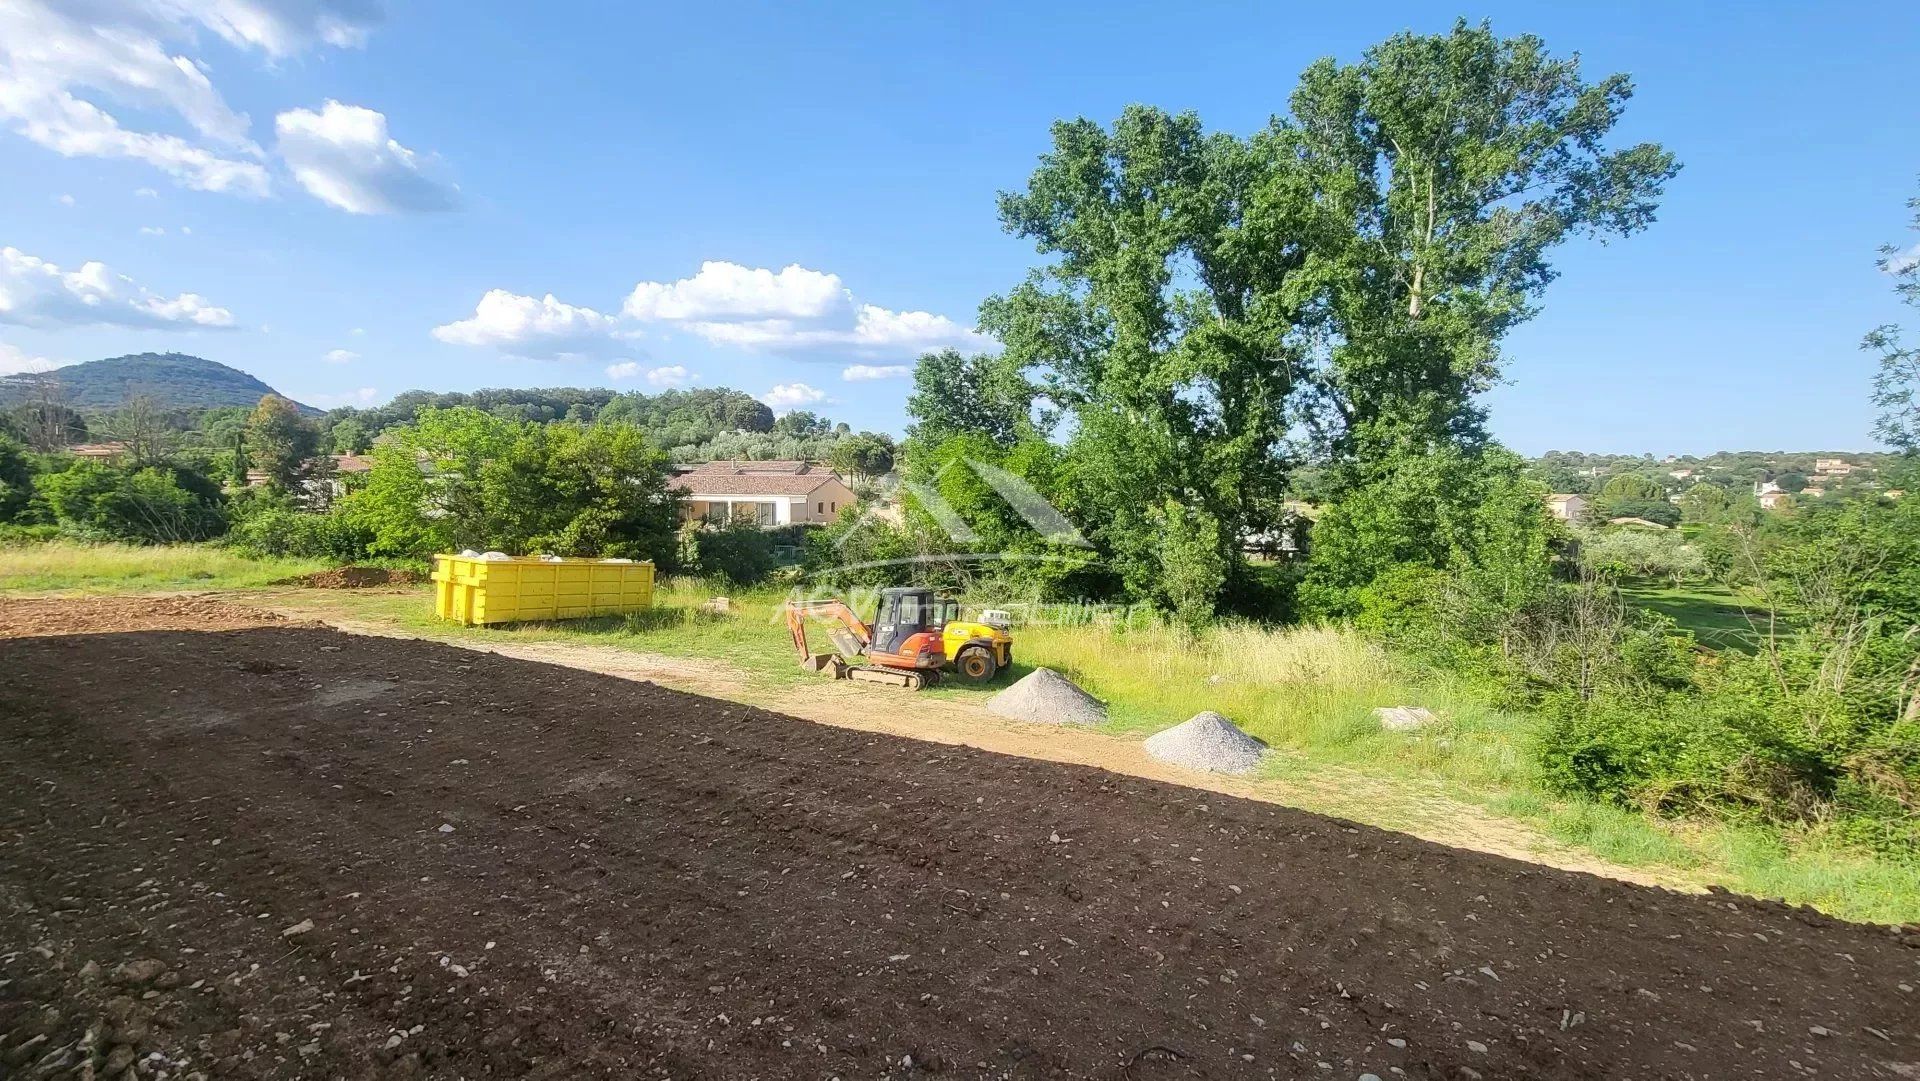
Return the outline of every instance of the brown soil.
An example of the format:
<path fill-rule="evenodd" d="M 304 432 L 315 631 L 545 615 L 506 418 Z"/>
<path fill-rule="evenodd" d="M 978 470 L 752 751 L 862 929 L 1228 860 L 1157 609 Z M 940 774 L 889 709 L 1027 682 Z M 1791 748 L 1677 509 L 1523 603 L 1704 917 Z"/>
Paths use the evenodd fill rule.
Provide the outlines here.
<path fill-rule="evenodd" d="M 312 588 L 333 589 L 355 589 L 410 585 L 426 581 L 426 576 L 416 571 L 360 566 L 345 566 L 339 568 L 298 577 L 286 583 Z"/>
<path fill-rule="evenodd" d="M 1920 1077 L 1920 941 L 1772 904 L 1670 893 L 1453 849 L 1283 808 L 1092 769 L 820 725 L 667 689 L 530 661 L 258 619 L 209 601 L 77 601 L 0 603 L 0 1075 L 116 1077 L 151 1055 L 170 1076 L 247 1077 L 1178 1077 Z"/>

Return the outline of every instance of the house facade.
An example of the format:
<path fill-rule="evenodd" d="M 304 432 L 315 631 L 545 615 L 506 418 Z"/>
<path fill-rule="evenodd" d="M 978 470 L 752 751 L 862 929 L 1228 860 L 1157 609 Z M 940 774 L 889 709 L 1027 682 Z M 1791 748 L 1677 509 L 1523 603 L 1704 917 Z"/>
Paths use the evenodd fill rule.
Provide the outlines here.
<path fill-rule="evenodd" d="M 833 521 L 843 509 L 857 501 L 851 489 L 827 467 L 815 462 L 782 460 L 778 461 L 722 461 L 700 464 L 680 476 L 674 486 L 684 492 L 683 520 L 700 519 L 717 526 L 732 523 L 750 524 L 769 529 L 792 524 L 821 524 Z"/>
<path fill-rule="evenodd" d="M 1590 506 L 1589 500 L 1580 494 L 1555 493 L 1547 497 L 1546 504 L 1550 513 L 1554 518 L 1564 521 L 1577 521 L 1584 518 Z"/>

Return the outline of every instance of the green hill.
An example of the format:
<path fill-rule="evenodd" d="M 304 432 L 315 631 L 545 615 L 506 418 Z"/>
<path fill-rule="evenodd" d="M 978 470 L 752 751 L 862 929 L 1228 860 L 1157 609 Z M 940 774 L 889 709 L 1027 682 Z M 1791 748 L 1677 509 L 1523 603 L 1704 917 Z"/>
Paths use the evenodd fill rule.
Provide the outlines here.
<path fill-rule="evenodd" d="M 67 406 L 86 413 L 114 410 L 136 396 L 150 397 L 163 409 L 192 409 L 233 406 L 253 407 L 262 396 L 279 392 L 246 372 L 198 357 L 174 353 L 144 353 L 92 361 L 56 369 L 52 374 L 58 381 Z M 0 404 L 10 404 L 27 398 L 33 377 L 14 376 L 0 379 Z M 320 411 L 301 405 L 302 411 L 313 415 Z"/>

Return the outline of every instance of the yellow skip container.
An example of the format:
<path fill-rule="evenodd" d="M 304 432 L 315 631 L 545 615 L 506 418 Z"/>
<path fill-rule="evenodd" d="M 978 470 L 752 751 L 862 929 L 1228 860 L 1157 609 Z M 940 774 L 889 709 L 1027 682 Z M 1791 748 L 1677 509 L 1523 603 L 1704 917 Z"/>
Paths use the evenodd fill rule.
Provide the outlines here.
<path fill-rule="evenodd" d="M 436 555 L 431 577 L 436 587 L 436 615 L 470 626 L 525 621 L 559 620 L 628 613 L 649 608 L 653 601 L 655 568 L 653 563 L 595 559 L 448 555 Z"/>

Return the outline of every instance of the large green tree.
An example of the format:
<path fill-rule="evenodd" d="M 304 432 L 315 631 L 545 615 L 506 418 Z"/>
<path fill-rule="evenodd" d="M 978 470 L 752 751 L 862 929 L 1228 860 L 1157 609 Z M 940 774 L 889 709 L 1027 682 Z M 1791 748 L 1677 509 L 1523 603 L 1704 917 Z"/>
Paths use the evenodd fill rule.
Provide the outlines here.
<path fill-rule="evenodd" d="M 1873 402 L 1878 410 L 1874 434 L 1885 443 L 1910 454 L 1920 453 L 1920 347 L 1904 347 L 1899 328 L 1887 324 L 1868 334 L 1863 347 L 1879 354 L 1879 369 L 1874 382 Z M 1896 290 L 1906 304 L 1920 308 L 1920 246 L 1904 251 L 1890 245 L 1882 249 L 1881 269 L 1896 278 Z M 1920 196 L 1907 204 L 1916 211 L 1913 227 L 1920 231 Z"/>
<path fill-rule="evenodd" d="M 1606 142 L 1633 90 L 1624 74 L 1586 82 L 1575 58 L 1555 58 L 1536 37 L 1498 38 L 1488 26 L 1459 22 L 1447 35 L 1396 35 L 1345 67 L 1327 59 L 1308 69 L 1292 99 L 1292 117 L 1275 121 L 1255 142 L 1299 165 L 1310 191 L 1309 262 L 1301 274 L 1316 297 L 1315 419 L 1328 438 L 1332 498 L 1355 507 L 1325 516 L 1316 528 L 1311 582 L 1328 610 L 1351 610 L 1356 569 L 1342 555 L 1387 549 L 1401 561 L 1438 568 L 1485 559 L 1472 535 L 1434 524 L 1471 522 L 1470 501 L 1485 483 L 1510 484 L 1508 463 L 1475 463 L 1488 446 L 1478 397 L 1500 374 L 1500 340 L 1533 313 L 1554 272 L 1547 256 L 1569 237 L 1630 235 L 1652 222 L 1659 194 L 1678 169 L 1671 153 L 1649 143 L 1611 150 Z"/>
<path fill-rule="evenodd" d="M 1032 240 L 1049 262 L 1013 291 L 983 304 L 981 324 L 1003 341 L 1010 370 L 1034 373 L 1050 400 L 1073 417 L 1065 474 L 1070 508 L 1137 597 L 1161 596 L 1162 531 L 1175 522 L 1237 568 L 1239 536 L 1269 524 L 1278 515 L 1289 462 L 1281 447 L 1292 421 L 1287 406 L 1302 355 L 1290 337 L 1309 298 L 1292 279 L 1307 258 L 1302 227 L 1307 204 L 1296 189 L 1293 163 L 1274 150 L 1203 129 L 1197 117 L 1134 106 L 1108 129 L 1085 119 L 1055 124 L 1049 149 L 1023 191 L 1002 194 L 1000 212 L 1007 230 Z"/>
<path fill-rule="evenodd" d="M 909 439 L 928 449 L 957 436 L 977 433 L 1003 444 L 1012 443 L 1033 427 L 1031 415 L 1036 390 L 1020 372 L 1015 361 L 990 354 L 965 355 L 952 348 L 921 355 L 913 371 L 913 388 L 907 401 Z"/>
<path fill-rule="evenodd" d="M 266 473 L 269 484 L 281 490 L 292 491 L 298 488 L 307 463 L 318 451 L 319 433 L 316 427 L 300 414 L 295 404 L 277 395 L 270 394 L 262 397 L 247 421 L 246 442 L 254 466 Z"/>
<path fill-rule="evenodd" d="M 1488 25 L 1461 22 L 1445 35 L 1398 34 L 1347 66 L 1325 59 L 1308 68 L 1292 98 L 1292 117 L 1276 121 L 1255 143 L 1300 165 L 1310 177 L 1313 196 L 1310 275 L 1326 299 L 1330 348 L 1321 374 L 1341 440 L 1358 463 L 1391 465 L 1398 454 L 1449 442 L 1471 446 L 1482 438 L 1482 413 L 1473 399 L 1498 376 L 1501 337 L 1537 311 L 1537 300 L 1555 276 L 1547 254 L 1571 236 L 1632 235 L 1652 222 L 1659 194 L 1678 169 L 1672 154 L 1652 143 L 1610 150 L 1606 142 L 1634 88 L 1625 74 L 1585 81 L 1577 57 L 1555 58 L 1537 37 L 1499 38 Z"/>

